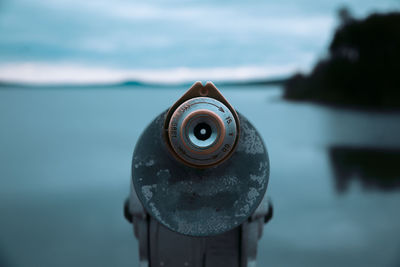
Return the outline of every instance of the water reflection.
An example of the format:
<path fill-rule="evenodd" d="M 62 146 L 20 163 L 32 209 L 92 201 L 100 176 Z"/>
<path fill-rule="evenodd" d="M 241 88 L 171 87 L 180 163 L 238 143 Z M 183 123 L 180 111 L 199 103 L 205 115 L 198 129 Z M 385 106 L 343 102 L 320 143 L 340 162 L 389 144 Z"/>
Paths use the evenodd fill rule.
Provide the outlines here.
<path fill-rule="evenodd" d="M 11 266 L 9 263 L 9 262 L 4 256 L 3 250 L 2 252 L 0 249 L 0 266 L 4 267 L 7 266 Z"/>
<path fill-rule="evenodd" d="M 363 188 L 367 190 L 380 190 L 387 191 L 400 189 L 400 171 L 399 167 L 400 159 L 400 149 L 363 147 L 334 146 L 329 148 L 329 155 L 333 170 L 336 188 L 338 192 L 342 193 L 347 191 L 351 182 L 356 180 L 359 181 Z"/>

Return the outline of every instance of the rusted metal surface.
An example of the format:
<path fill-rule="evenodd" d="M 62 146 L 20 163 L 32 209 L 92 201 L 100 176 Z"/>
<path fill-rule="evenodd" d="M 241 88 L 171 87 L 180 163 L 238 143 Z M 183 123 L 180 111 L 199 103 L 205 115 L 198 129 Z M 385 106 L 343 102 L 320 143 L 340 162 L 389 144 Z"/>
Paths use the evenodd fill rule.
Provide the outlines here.
<path fill-rule="evenodd" d="M 164 122 L 165 140 L 170 151 L 177 159 L 188 165 L 198 168 L 207 168 L 219 164 L 230 157 L 235 150 L 237 145 L 237 141 L 240 134 L 240 122 L 236 111 L 228 101 L 224 97 L 212 82 L 208 82 L 204 85 L 200 82 L 196 82 L 188 91 L 173 104 L 166 114 Z M 207 148 L 206 143 L 213 140 L 211 135 L 205 143 L 195 139 L 190 140 L 190 133 L 186 123 L 195 122 L 192 126 L 200 126 L 199 123 L 203 122 L 209 127 L 216 140 L 222 141 Z M 189 142 L 185 142 L 185 136 L 189 138 Z M 200 151 L 205 153 L 198 153 Z M 189 120 L 191 118 L 195 120 Z"/>
<path fill-rule="evenodd" d="M 240 136 L 238 140 L 237 148 L 230 158 L 216 166 L 204 169 L 194 168 L 186 165 L 179 161 L 171 154 L 166 142 L 164 132 L 164 123 L 168 112 L 163 112 L 144 131 L 137 143 L 132 164 L 132 182 L 139 199 L 148 213 L 164 226 L 178 233 L 194 236 L 207 236 L 220 234 L 230 230 L 241 224 L 256 210 L 264 196 L 267 187 L 269 175 L 269 163 L 267 151 L 260 135 L 257 131 L 243 115 L 238 114 L 240 125 Z"/>

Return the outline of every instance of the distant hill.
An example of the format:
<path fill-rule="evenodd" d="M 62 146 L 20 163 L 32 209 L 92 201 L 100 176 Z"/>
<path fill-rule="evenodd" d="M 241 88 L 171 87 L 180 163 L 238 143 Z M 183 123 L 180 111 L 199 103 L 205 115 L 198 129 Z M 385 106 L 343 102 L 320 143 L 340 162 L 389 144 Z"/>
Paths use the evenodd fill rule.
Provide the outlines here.
<path fill-rule="evenodd" d="M 328 57 L 319 61 L 308 76 L 299 73 L 290 78 L 286 83 L 284 89 L 284 98 L 289 100 L 312 101 L 327 104 L 359 108 L 385 109 L 400 108 L 400 11 L 386 14 L 373 14 L 362 20 L 353 18 L 348 10 L 343 9 L 339 12 L 342 23 L 337 29 L 329 48 L 329 53 Z"/>
<path fill-rule="evenodd" d="M 129 89 L 149 87 L 154 88 L 172 88 L 183 87 L 190 88 L 193 82 L 171 83 L 150 83 L 138 81 L 130 80 L 119 82 L 114 83 L 92 84 L 62 84 L 64 83 L 56 84 L 31 84 L 27 83 L 5 82 L 0 80 L 0 89 L 8 89 L 13 88 L 28 89 L 89 89 L 116 88 L 122 88 Z M 269 78 L 271 79 L 257 80 L 231 81 L 216 81 L 215 83 L 219 86 L 229 87 L 242 86 L 268 86 L 283 85 L 289 79 L 285 78 Z"/>

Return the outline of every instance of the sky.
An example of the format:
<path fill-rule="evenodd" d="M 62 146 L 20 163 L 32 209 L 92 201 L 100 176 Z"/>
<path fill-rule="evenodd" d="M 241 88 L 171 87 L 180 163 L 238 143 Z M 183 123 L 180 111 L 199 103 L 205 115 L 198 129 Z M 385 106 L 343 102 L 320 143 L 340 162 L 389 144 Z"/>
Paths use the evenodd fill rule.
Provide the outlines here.
<path fill-rule="evenodd" d="M 170 83 L 201 79 L 224 80 L 245 80 L 285 76 L 297 71 L 308 71 L 319 58 L 324 56 L 335 27 L 338 23 L 336 16 L 337 9 L 342 6 L 348 6 L 356 17 L 362 17 L 374 11 L 383 12 L 400 9 L 400 0 L 352 0 L 344 2 L 339 0 L 325 1 L 307 0 L 291 1 L 287 0 L 277 1 L 162 1 L 90 0 L 86 1 L 72 0 L 1 0 L 0 5 L 0 80 L 33 83 L 99 83 L 132 80 L 151 82 Z"/>

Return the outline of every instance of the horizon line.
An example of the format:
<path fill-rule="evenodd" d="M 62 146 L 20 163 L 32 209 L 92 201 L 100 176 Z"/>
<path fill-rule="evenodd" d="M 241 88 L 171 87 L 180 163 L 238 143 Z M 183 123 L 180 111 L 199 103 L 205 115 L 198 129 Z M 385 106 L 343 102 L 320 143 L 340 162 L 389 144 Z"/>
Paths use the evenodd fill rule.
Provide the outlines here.
<path fill-rule="evenodd" d="M 189 87 L 193 84 L 199 80 L 177 82 L 175 83 L 168 82 L 164 83 L 158 82 L 151 82 L 136 80 L 128 80 L 117 82 L 108 82 L 98 83 L 94 82 L 90 83 L 73 83 L 75 82 L 67 83 L 40 83 L 18 82 L 3 80 L 0 79 L 0 89 L 9 88 L 28 88 L 37 89 L 41 88 L 45 89 L 54 88 L 77 88 L 81 89 L 102 88 L 110 88 L 124 87 L 128 88 L 143 87 L 172 88 L 179 87 Z M 281 76 L 261 79 L 257 78 L 253 79 L 237 80 L 220 80 L 210 81 L 219 86 L 264 86 L 283 85 L 288 81 L 291 75 L 283 77 Z M 204 80 L 205 82 L 210 80 Z"/>
<path fill-rule="evenodd" d="M 191 84 L 197 81 L 211 81 L 217 84 L 230 85 L 249 85 L 271 83 L 280 83 L 297 72 L 303 70 L 292 64 L 253 66 L 211 67 L 196 68 L 186 67 L 175 67 L 160 69 L 121 69 L 109 68 L 71 64 L 62 64 L 31 62 L 25 62 L 23 63 L 14 63 L 0 64 L 0 82 L 2 86 L 49 87 L 80 87 L 123 86 L 149 86 L 166 87 L 186 85 Z"/>

